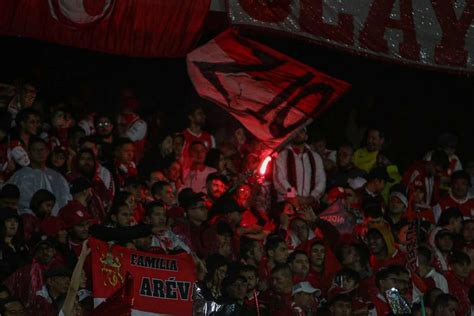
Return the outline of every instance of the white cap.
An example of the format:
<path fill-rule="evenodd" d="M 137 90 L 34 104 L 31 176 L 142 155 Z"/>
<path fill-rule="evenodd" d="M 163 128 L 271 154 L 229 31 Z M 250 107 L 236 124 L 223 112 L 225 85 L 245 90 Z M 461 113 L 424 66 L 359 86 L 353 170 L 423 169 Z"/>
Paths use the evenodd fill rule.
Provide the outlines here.
<path fill-rule="evenodd" d="M 321 291 L 320 290 L 313 287 L 312 286 L 309 282 L 305 281 L 303 282 L 301 282 L 293 286 L 292 291 L 292 295 L 294 295 L 298 293 L 305 292 L 303 293 L 316 294 L 318 297 L 321 293 Z"/>
<path fill-rule="evenodd" d="M 355 178 L 351 178 L 347 180 L 347 182 L 352 189 L 355 190 L 356 190 L 362 187 L 366 184 L 367 180 L 362 177 L 357 177 Z"/>
<path fill-rule="evenodd" d="M 408 201 L 406 196 L 402 193 L 397 191 L 393 191 L 390 195 L 390 197 L 396 197 L 400 199 L 400 200 L 404 205 L 406 208 L 408 205 Z"/>

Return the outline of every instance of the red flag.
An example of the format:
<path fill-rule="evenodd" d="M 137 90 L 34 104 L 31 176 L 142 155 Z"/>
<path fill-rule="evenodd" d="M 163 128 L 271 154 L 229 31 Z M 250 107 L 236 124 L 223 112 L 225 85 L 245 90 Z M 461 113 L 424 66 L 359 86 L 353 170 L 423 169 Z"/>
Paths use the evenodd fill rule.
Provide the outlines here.
<path fill-rule="evenodd" d="M 188 72 L 199 95 L 216 103 L 235 117 L 253 134 L 270 148 L 275 148 L 280 144 L 297 128 L 326 109 L 350 87 L 347 83 L 330 77 L 310 67 L 272 49 L 254 41 L 237 35 L 232 30 L 228 30 L 205 45 L 187 55 Z"/>
<path fill-rule="evenodd" d="M 125 282 L 119 290 L 118 290 L 92 311 L 91 316 L 131 316 L 131 310 L 133 307 L 133 278 L 130 273 L 127 273 L 125 280 Z"/>
<path fill-rule="evenodd" d="M 7 35 L 28 37 L 71 46 L 111 53 L 142 57 L 171 57 L 184 56 L 196 42 L 199 36 L 210 5 L 210 0 L 179 0 L 167 1 L 145 0 L 1 0 L 0 4 L 0 34 Z"/>
<path fill-rule="evenodd" d="M 190 255 L 185 253 L 177 255 L 161 255 L 133 250 L 124 247 L 116 246 L 109 247 L 107 243 L 94 239 L 90 239 L 89 243 L 92 253 L 93 294 L 96 305 L 108 298 L 105 307 L 97 306 L 102 310 L 106 310 L 106 314 L 102 313 L 99 315 L 107 315 L 116 316 L 126 314 L 133 304 L 132 311 L 133 315 L 167 314 L 172 315 L 192 315 L 192 288 L 196 279 L 194 263 Z M 114 302 L 119 305 L 112 314 L 107 306 L 109 301 Z M 128 286 L 122 286 L 127 280 L 131 280 Z M 121 288 L 123 292 L 116 292 Z M 129 273 L 130 277 L 125 276 Z"/>

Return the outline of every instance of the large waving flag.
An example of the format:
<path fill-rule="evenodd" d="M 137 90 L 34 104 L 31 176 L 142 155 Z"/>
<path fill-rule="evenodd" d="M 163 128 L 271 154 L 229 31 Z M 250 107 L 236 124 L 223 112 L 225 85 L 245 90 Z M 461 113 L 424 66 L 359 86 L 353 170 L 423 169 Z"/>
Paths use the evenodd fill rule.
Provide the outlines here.
<path fill-rule="evenodd" d="M 99 310 L 106 312 L 100 314 L 107 316 L 127 315 L 127 311 L 131 309 L 131 316 L 164 315 L 192 315 L 192 291 L 196 279 L 194 262 L 190 255 L 185 253 L 177 255 L 161 255 L 133 250 L 118 246 L 110 246 L 106 243 L 95 239 L 90 239 L 89 243 L 92 253 L 93 294 L 95 304 Z M 109 305 L 114 307 L 109 309 Z"/>
<path fill-rule="evenodd" d="M 212 0 L 175 0 L 171 1 L 155 0 L 0 0 L 0 35 L 7 35 L 27 37 L 67 45 L 110 53 L 143 57 L 172 57 L 183 56 L 192 49 L 199 37 Z"/>
<path fill-rule="evenodd" d="M 350 85 L 343 81 L 332 78 L 302 63 L 272 49 L 249 39 L 239 36 L 231 30 L 227 30 L 203 46 L 196 49 L 187 56 L 188 73 L 196 89 L 200 96 L 217 104 L 234 116 L 257 138 L 271 148 L 275 148 L 279 145 L 294 131 L 325 110 L 340 96 L 349 89 Z"/>

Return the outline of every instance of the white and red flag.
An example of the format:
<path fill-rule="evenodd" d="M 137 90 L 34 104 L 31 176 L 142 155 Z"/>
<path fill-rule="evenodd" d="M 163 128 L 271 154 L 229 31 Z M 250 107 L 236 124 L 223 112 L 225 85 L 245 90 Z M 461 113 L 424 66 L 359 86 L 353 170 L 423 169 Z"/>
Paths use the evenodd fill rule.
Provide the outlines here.
<path fill-rule="evenodd" d="M 200 96 L 217 104 L 236 118 L 257 138 L 270 148 L 274 149 L 284 141 L 294 131 L 325 110 L 350 87 L 348 83 L 328 76 L 296 60 L 252 40 L 239 36 L 231 30 L 227 30 L 203 46 L 189 53 L 187 57 L 188 72 L 195 87 Z"/>
<path fill-rule="evenodd" d="M 1 0 L 0 5 L 0 35 L 6 35 L 28 37 L 60 44 L 115 54 L 143 57 L 181 57 L 191 50 L 199 38 L 206 17 L 209 10 L 211 0 L 178 0 L 168 1 L 146 0 Z"/>

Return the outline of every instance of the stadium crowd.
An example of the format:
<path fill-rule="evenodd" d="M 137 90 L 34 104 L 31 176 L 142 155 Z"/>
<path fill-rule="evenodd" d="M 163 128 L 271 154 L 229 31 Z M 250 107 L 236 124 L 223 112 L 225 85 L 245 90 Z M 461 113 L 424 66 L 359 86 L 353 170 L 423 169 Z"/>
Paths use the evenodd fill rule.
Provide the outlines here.
<path fill-rule="evenodd" d="M 196 267 L 197 281 L 194 292 L 194 315 L 396 315 L 391 295 L 401 298 L 408 308 L 401 314 L 474 316 L 474 207 L 473 188 L 474 166 L 456 155 L 456 135 L 439 134 L 437 148 L 426 148 L 426 155 L 401 171 L 386 153 L 387 136 L 379 125 L 367 128 L 364 144 L 341 143 L 335 150 L 328 149 L 324 132 L 310 138 L 306 129 L 300 129 L 263 174 L 258 172 L 265 147 L 242 127 L 218 141 L 206 129 L 206 112 L 201 106 L 192 107 L 186 112 L 187 128 L 169 133 L 160 129 L 160 117 L 141 118 L 139 97 L 130 89 L 120 91 L 117 116 L 105 112 L 73 113 L 66 103 L 46 104 L 36 98 L 38 90 L 32 82 L 24 81 L 1 91 L 0 104 L 0 315 L 89 315 L 93 309 L 91 262 L 87 240 L 91 237 L 146 252 L 173 254 L 185 252 L 191 255 Z"/>

